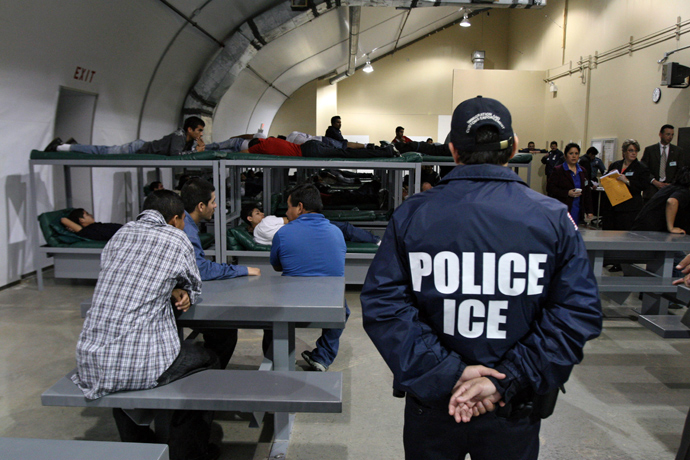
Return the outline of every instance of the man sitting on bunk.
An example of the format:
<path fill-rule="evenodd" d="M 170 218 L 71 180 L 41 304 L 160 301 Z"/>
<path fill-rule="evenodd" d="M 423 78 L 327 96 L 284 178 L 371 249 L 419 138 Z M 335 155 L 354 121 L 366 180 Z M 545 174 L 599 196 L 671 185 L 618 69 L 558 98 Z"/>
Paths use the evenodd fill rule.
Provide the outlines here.
<path fill-rule="evenodd" d="M 271 245 L 275 234 L 279 230 L 288 223 L 288 217 L 267 216 L 260 210 L 256 204 L 251 203 L 243 206 L 241 213 L 241 217 L 249 226 L 248 230 L 253 236 L 254 241 L 259 244 L 267 245 Z M 368 243 L 380 244 L 380 238 L 365 230 L 358 228 L 347 222 L 330 221 L 330 223 L 339 228 L 343 234 L 345 241 Z"/>
<path fill-rule="evenodd" d="M 114 223 L 107 223 L 95 222 L 94 216 L 86 211 L 82 208 L 78 208 L 71 211 L 69 215 L 61 219 L 61 224 L 78 236 L 88 239 L 99 241 L 109 241 L 112 237 L 122 226 L 122 224 Z"/>
<path fill-rule="evenodd" d="M 248 153 L 265 154 L 283 156 L 291 156 L 315 158 L 378 158 L 385 157 L 387 158 L 399 156 L 398 151 L 392 146 L 383 147 L 371 149 L 332 148 L 321 142 L 315 140 L 311 140 L 299 145 L 277 138 L 269 138 L 265 139 L 252 139 L 249 143 Z"/>
<path fill-rule="evenodd" d="M 146 142 L 140 139 L 126 144 L 113 146 L 93 145 L 85 145 L 74 143 L 62 143 L 61 138 L 56 138 L 46 147 L 45 151 L 72 152 L 91 154 L 154 154 L 168 156 L 176 156 L 205 151 L 227 151 L 236 152 L 246 148 L 247 136 L 251 137 L 253 135 L 243 135 L 234 137 L 222 142 L 205 144 L 202 138 L 205 124 L 201 118 L 192 116 L 185 120 L 183 127 L 160 139 Z"/>
<path fill-rule="evenodd" d="M 252 267 L 217 263 L 206 259 L 199 236 L 199 230 L 198 226 L 202 220 L 207 220 L 211 219 L 217 206 L 214 186 L 201 178 L 194 177 L 186 181 L 181 191 L 181 197 L 184 204 L 184 219 L 185 225 L 183 230 L 191 243 L 194 250 L 196 262 L 202 281 L 226 279 L 250 275 L 260 275 L 260 269 Z M 237 342 L 237 329 L 216 329 L 208 330 L 199 328 L 199 332 L 203 333 L 205 348 L 212 350 L 219 358 L 220 368 L 224 369 L 230 360 Z"/>

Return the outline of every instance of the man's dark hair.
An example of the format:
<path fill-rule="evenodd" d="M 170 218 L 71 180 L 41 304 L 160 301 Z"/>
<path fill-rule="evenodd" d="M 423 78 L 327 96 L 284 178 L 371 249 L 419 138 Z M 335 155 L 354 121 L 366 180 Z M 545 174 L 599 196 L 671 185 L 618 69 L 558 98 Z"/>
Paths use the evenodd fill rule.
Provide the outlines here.
<path fill-rule="evenodd" d="M 578 153 L 581 153 L 581 149 L 578 143 L 568 143 L 565 148 L 564 150 L 564 154 L 568 155 L 567 154 L 572 148 L 576 148 L 578 151 Z"/>
<path fill-rule="evenodd" d="M 254 209 L 260 209 L 257 203 L 248 203 L 244 205 L 241 207 L 240 217 L 243 223 L 250 224 L 247 218 L 251 216 L 253 212 Z"/>
<path fill-rule="evenodd" d="M 158 190 L 149 194 L 146 198 L 143 205 L 143 210 L 156 210 L 162 214 L 166 222 L 170 222 L 175 216 L 184 217 L 184 206 L 182 200 L 175 192 L 168 190 Z"/>
<path fill-rule="evenodd" d="M 277 137 L 278 139 L 287 140 L 287 137 L 283 135 L 278 135 Z"/>
<path fill-rule="evenodd" d="M 558 145 L 557 141 L 552 141 L 550 144 L 550 146 L 556 145 L 557 148 L 558 146 Z"/>
<path fill-rule="evenodd" d="M 71 211 L 67 217 L 67 218 L 73 222 L 78 225 L 80 225 L 79 219 L 83 217 L 85 212 L 86 212 L 84 208 L 76 208 Z"/>
<path fill-rule="evenodd" d="M 482 144 L 490 144 L 500 142 L 498 128 L 492 125 L 485 125 L 477 128 L 476 133 L 475 140 L 477 151 L 458 151 L 459 158 L 460 162 L 467 165 L 472 164 L 492 164 L 503 165 L 509 161 L 512 151 L 512 142 L 509 143 L 507 148 L 502 150 L 482 151 L 480 148 Z"/>
<path fill-rule="evenodd" d="M 154 181 L 150 183 L 149 188 L 151 191 L 155 190 L 160 186 L 163 184 L 159 181 Z"/>
<path fill-rule="evenodd" d="M 590 155 L 594 156 L 598 155 L 599 152 L 597 148 L 592 146 L 593 147 L 588 148 L 586 152 L 587 157 L 588 156 Z"/>
<path fill-rule="evenodd" d="M 335 116 L 331 117 L 331 125 L 332 125 L 337 121 L 341 119 L 341 117 L 339 116 Z"/>
<path fill-rule="evenodd" d="M 314 185 L 310 184 L 301 184 L 290 190 L 288 194 L 288 198 L 293 207 L 298 205 L 301 201 L 306 212 L 312 212 L 321 213 L 323 209 L 323 205 L 320 193 Z"/>
<path fill-rule="evenodd" d="M 681 186 L 686 188 L 690 187 L 690 167 L 686 166 L 677 171 L 675 177 L 673 181 L 673 185 Z"/>
<path fill-rule="evenodd" d="M 193 177 L 188 180 L 181 189 L 181 196 L 184 206 L 184 210 L 191 214 L 200 202 L 207 205 L 212 198 L 212 192 L 215 192 L 215 187 L 207 181 L 198 177 Z"/>
<path fill-rule="evenodd" d="M 397 133 L 398 131 L 403 130 L 404 130 L 404 127 L 400 126 L 398 126 L 395 131 L 397 135 Z"/>
<path fill-rule="evenodd" d="M 248 148 L 250 148 L 258 144 L 259 144 L 261 139 L 257 138 L 254 138 L 250 140 L 248 144 Z"/>
<path fill-rule="evenodd" d="M 662 133 L 666 129 L 670 129 L 674 130 L 675 129 L 673 125 L 668 124 L 664 124 L 660 129 L 660 131 L 658 132 Z"/>
<path fill-rule="evenodd" d="M 186 134 L 188 128 L 191 128 L 192 130 L 196 130 L 198 126 L 206 127 L 204 121 L 200 118 L 195 116 L 191 116 L 185 120 L 183 128 Z"/>
<path fill-rule="evenodd" d="M 531 144 L 535 145 L 533 144 L 535 144 L 534 141 L 530 141 L 529 140 L 528 145 Z"/>

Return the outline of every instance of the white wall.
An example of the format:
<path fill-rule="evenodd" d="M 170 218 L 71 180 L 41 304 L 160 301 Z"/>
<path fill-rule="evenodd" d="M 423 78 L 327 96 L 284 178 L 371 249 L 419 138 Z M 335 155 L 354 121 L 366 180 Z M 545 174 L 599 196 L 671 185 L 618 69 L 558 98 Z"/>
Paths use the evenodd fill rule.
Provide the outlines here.
<path fill-rule="evenodd" d="M 34 270 L 32 234 L 34 223 L 27 213 L 27 202 L 36 199 L 39 213 L 64 206 L 61 173 L 51 167 L 40 167 L 37 198 L 29 196 L 28 173 L 29 154 L 32 149 L 43 149 L 53 137 L 53 126 L 60 86 L 99 94 L 94 121 L 93 142 L 111 144 L 127 142 L 136 138 L 138 121 L 144 95 L 156 65 L 175 33 L 183 26 L 183 22 L 160 3 L 125 0 L 114 2 L 94 2 L 86 0 L 74 0 L 67 2 L 48 2 L 37 0 L 24 0 L 20 2 L 3 2 L 0 17 L 0 139 L 0 188 L 5 198 L 0 201 L 0 253 L 5 255 L 0 263 L 0 287 L 7 284 Z M 141 131 L 141 138 L 153 139 L 169 133 L 178 125 L 183 99 L 201 65 L 217 49 L 215 45 L 197 32 L 185 29 L 168 53 L 153 84 L 145 110 Z M 119 200 L 120 186 L 115 182 L 104 180 L 93 186 L 100 193 L 98 202 Z M 92 70 L 87 81 L 74 79 L 78 67 Z M 99 218 L 109 220 L 107 215 Z"/>

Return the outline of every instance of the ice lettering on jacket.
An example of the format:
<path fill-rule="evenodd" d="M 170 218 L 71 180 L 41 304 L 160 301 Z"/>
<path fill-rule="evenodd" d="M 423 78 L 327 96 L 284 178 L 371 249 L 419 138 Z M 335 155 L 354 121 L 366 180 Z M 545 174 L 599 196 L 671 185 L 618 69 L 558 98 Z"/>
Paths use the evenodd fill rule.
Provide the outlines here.
<path fill-rule="evenodd" d="M 438 293 L 448 295 L 459 293 L 463 295 L 494 295 L 498 293 L 504 296 L 537 295 L 542 294 L 544 287 L 542 283 L 545 273 L 542 267 L 547 261 L 547 255 L 542 253 L 531 253 L 526 256 L 515 252 L 506 253 L 499 256 L 495 253 L 483 253 L 463 252 L 461 256 L 449 251 L 442 251 L 433 256 L 424 252 L 409 252 L 409 260 L 413 291 L 421 292 L 423 279 L 430 276 L 433 280 L 433 286 Z M 506 321 L 507 300 L 490 300 L 487 307 L 481 299 L 463 299 L 458 305 L 456 299 L 444 299 L 444 333 L 454 336 L 456 331 L 461 335 L 468 338 L 476 338 L 485 334 L 488 339 L 506 339 L 506 332 L 500 328 Z M 475 261 L 479 256 L 482 261 L 480 279 L 475 268 Z"/>

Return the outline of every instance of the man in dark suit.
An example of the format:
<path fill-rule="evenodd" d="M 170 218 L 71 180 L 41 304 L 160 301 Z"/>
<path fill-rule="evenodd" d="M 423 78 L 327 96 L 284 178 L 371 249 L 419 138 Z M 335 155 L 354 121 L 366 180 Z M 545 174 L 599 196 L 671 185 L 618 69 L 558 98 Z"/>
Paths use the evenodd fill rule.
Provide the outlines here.
<path fill-rule="evenodd" d="M 683 150 L 678 146 L 671 144 L 674 134 L 674 126 L 666 124 L 661 127 L 659 134 L 660 139 L 659 143 L 646 147 L 641 162 L 648 167 L 653 177 L 650 185 L 645 193 L 645 200 L 649 200 L 654 194 L 658 190 L 672 183 L 678 170 L 687 163 Z"/>

